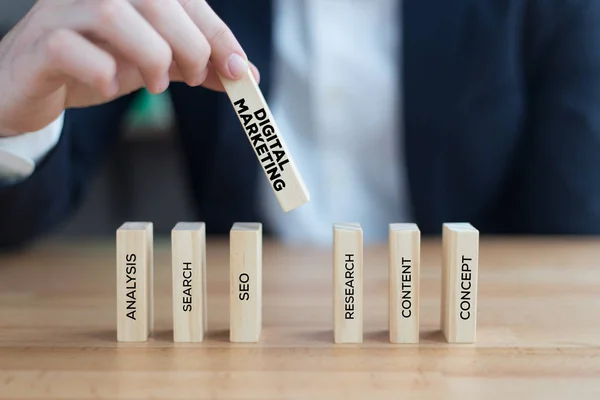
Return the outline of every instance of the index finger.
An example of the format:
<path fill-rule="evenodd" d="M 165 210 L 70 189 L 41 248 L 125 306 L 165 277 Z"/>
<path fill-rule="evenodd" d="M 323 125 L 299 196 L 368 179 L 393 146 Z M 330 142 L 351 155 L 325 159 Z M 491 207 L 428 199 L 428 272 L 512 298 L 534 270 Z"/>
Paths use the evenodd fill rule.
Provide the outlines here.
<path fill-rule="evenodd" d="M 230 79 L 236 80 L 242 77 L 247 71 L 249 67 L 247 56 L 239 43 L 230 29 L 214 11 L 205 0 L 179 0 L 191 19 L 195 22 L 208 41 L 211 47 L 211 63 L 218 73 Z"/>

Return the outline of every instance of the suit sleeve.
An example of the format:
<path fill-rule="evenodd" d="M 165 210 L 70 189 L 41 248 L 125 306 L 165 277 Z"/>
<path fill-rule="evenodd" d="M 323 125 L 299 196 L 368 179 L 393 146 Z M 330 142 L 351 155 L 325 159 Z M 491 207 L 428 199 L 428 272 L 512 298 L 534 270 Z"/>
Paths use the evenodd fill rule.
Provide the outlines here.
<path fill-rule="evenodd" d="M 104 105 L 85 109 L 69 110 L 65 113 L 63 130 L 57 144 L 36 167 L 32 175 L 26 179 L 17 183 L 0 183 L 0 250 L 17 248 L 27 244 L 41 236 L 50 233 L 59 226 L 80 203 L 92 176 L 111 148 L 116 143 L 119 123 L 133 95 L 131 95 Z"/>
<path fill-rule="evenodd" d="M 526 233 L 543 234 L 600 234 L 600 1 L 594 0 L 550 1 L 541 0 L 528 4 L 537 4 L 531 10 L 529 47 L 525 53 L 530 60 L 527 72 L 530 97 L 526 151 L 523 155 L 525 167 L 519 171 L 518 183 L 515 189 L 515 217 L 520 220 L 516 222 Z"/>
<path fill-rule="evenodd" d="M 69 116 L 67 114 L 60 140 L 56 146 L 36 168 L 32 175 L 25 180 L 17 183 L 5 183 L 0 185 L 0 248 L 10 248 L 24 244 L 39 235 L 47 232 L 66 216 L 76 202 L 78 195 L 78 189 L 70 172 L 70 165 L 69 144 L 72 134 L 72 127 Z"/>
<path fill-rule="evenodd" d="M 39 163 L 55 146 L 59 139 L 63 128 L 64 111 L 58 118 L 47 126 L 37 131 L 25 133 L 17 136 L 3 137 L 0 138 L 0 183 L 16 182 L 28 178 L 35 169 L 35 165 Z"/>

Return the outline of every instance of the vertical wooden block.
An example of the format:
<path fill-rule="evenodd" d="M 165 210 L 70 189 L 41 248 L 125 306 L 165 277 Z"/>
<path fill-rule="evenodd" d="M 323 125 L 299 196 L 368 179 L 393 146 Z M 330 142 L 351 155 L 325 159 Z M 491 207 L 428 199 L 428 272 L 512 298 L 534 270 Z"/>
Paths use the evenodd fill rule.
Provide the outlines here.
<path fill-rule="evenodd" d="M 201 222 L 196 223 L 190 222 L 179 222 L 173 229 L 171 233 L 172 245 L 172 279 L 173 301 L 173 342 L 202 342 L 206 331 L 207 313 L 206 282 L 206 239 L 205 224 Z"/>
<path fill-rule="evenodd" d="M 479 232 L 469 223 L 445 223 L 443 227 L 442 249 L 443 253 L 442 272 L 442 303 L 441 324 L 443 333 L 449 343 L 474 343 L 476 339 L 479 252 Z"/>
<path fill-rule="evenodd" d="M 235 81 L 220 77 L 222 83 L 234 108 L 236 114 L 252 146 L 260 164 L 277 198 L 280 205 L 285 212 L 292 210 L 310 201 L 310 195 L 300 174 L 293 158 L 277 124 L 250 69 L 248 69 L 244 77 Z"/>
<path fill-rule="evenodd" d="M 334 224 L 334 302 L 334 343 L 362 343 L 363 339 L 363 233 L 360 224 Z"/>
<path fill-rule="evenodd" d="M 230 233 L 230 342 L 259 342 L 262 326 L 262 223 L 234 223 Z"/>
<path fill-rule="evenodd" d="M 151 333 L 153 325 L 153 293 L 152 289 L 153 275 L 153 224 L 149 222 L 128 222 L 118 228 L 116 237 L 117 257 L 117 338 L 118 342 L 141 342 L 146 341 Z"/>
<path fill-rule="evenodd" d="M 420 264 L 420 230 L 416 224 L 408 223 L 401 223 L 397 224 L 390 224 L 389 229 L 389 327 L 390 343 L 419 343 L 419 332 Z"/>

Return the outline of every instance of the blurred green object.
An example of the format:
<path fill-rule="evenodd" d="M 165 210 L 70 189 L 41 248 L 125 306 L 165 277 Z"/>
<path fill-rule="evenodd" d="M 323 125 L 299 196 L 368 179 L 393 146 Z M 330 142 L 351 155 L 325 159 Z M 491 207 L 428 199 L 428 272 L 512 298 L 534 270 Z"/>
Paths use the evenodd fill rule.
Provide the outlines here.
<path fill-rule="evenodd" d="M 144 89 L 139 92 L 132 105 L 126 117 L 125 126 L 126 130 L 165 130 L 171 127 L 173 120 L 173 110 L 169 92 L 167 91 L 161 94 L 155 95 Z"/>

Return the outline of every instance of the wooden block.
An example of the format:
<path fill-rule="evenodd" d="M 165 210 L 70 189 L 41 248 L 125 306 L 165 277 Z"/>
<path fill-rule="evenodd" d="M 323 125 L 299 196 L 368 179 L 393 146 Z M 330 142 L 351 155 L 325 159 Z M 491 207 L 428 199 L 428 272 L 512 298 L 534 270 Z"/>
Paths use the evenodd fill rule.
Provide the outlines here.
<path fill-rule="evenodd" d="M 479 244 L 479 232 L 469 223 L 445 223 L 443 227 L 442 291 L 441 326 L 448 343 L 474 343 L 476 339 L 477 311 Z"/>
<path fill-rule="evenodd" d="M 249 68 L 246 76 L 239 80 L 233 81 L 220 76 L 223 85 L 259 161 L 282 208 L 286 212 L 294 209 L 310 201 L 310 195 L 306 187 L 289 150 L 258 85 Z"/>
<path fill-rule="evenodd" d="M 419 320 L 420 258 L 420 230 L 416 224 L 408 223 L 399 223 L 389 225 L 389 327 L 390 343 L 419 343 Z"/>
<path fill-rule="evenodd" d="M 230 234 L 230 342 L 258 342 L 260 338 L 262 325 L 262 223 L 235 223 L 232 228 Z"/>
<path fill-rule="evenodd" d="M 152 288 L 153 276 L 153 224 L 149 222 L 128 222 L 118 228 L 116 237 L 117 257 L 117 338 L 118 342 L 142 342 L 147 340 L 152 331 L 153 325 L 153 292 Z"/>
<path fill-rule="evenodd" d="M 172 279 L 173 301 L 173 342 L 202 342 L 207 328 L 206 267 L 206 241 L 205 224 L 201 222 L 196 223 L 190 222 L 179 222 L 173 229 L 171 233 L 172 245 Z"/>
<path fill-rule="evenodd" d="M 363 339 L 363 233 L 360 224 L 334 224 L 334 328 L 334 343 L 362 343 Z"/>

